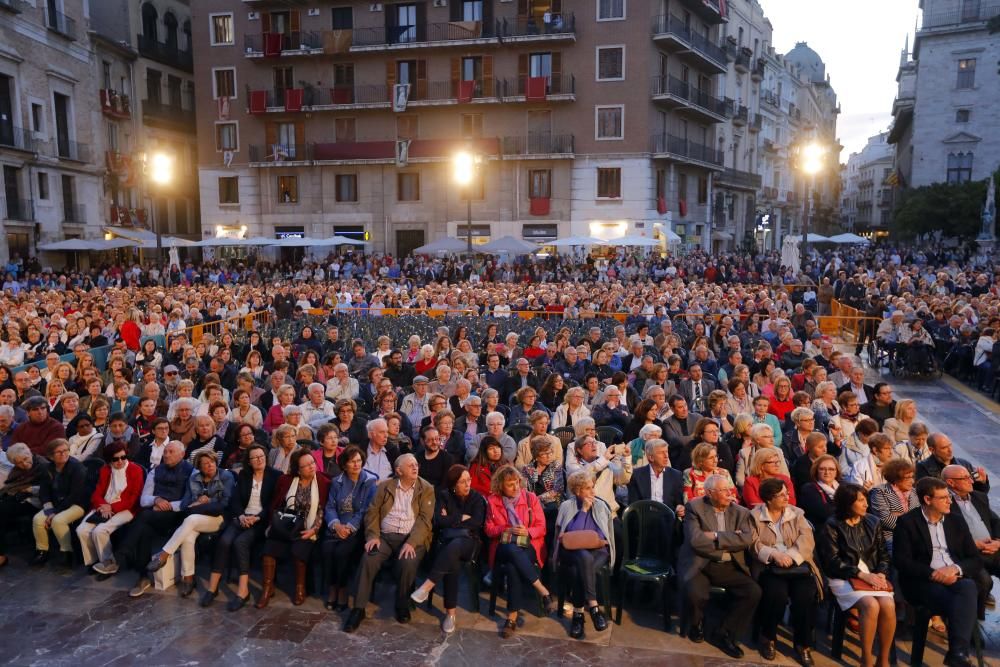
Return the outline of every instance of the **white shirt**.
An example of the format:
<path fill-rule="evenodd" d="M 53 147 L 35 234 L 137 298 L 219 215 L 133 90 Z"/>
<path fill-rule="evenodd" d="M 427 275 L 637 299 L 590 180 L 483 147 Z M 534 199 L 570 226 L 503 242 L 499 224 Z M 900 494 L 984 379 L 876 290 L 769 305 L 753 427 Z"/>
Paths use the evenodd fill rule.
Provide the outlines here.
<path fill-rule="evenodd" d="M 383 448 L 376 454 L 369 445 L 367 453 L 367 456 L 364 468 L 376 475 L 380 482 L 392 476 L 392 467 L 389 462 L 385 448 Z"/>
<path fill-rule="evenodd" d="M 150 444 L 151 448 L 150 457 L 150 471 L 160 464 L 164 450 L 169 441 L 169 439 L 159 443 L 154 439 Z"/>
<path fill-rule="evenodd" d="M 263 509 L 261 502 L 262 480 L 253 479 L 251 493 L 249 500 L 244 512 L 247 516 L 258 516 L 262 513 Z"/>
<path fill-rule="evenodd" d="M 650 467 L 651 497 L 652 501 L 663 502 L 663 470 L 658 475 L 651 465 Z"/>
<path fill-rule="evenodd" d="M 931 569 L 937 569 L 948 566 L 957 565 L 951 557 L 947 546 L 943 523 L 944 517 L 933 523 L 928 519 L 926 512 L 921 511 L 928 527 L 932 544 L 932 559 L 930 565 Z"/>
<path fill-rule="evenodd" d="M 416 484 L 406 491 L 398 481 L 395 493 L 395 501 L 392 508 L 382 520 L 380 530 L 384 533 L 391 533 L 408 535 L 411 531 L 415 522 L 415 516 L 413 512 L 412 503 Z"/>

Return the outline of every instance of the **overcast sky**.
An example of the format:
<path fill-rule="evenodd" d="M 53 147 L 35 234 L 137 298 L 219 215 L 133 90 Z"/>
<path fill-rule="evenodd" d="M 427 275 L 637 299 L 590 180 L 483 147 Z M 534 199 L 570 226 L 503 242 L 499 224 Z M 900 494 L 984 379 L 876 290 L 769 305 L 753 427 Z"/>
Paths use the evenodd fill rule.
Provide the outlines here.
<path fill-rule="evenodd" d="M 799 41 L 805 41 L 824 61 L 842 108 L 838 121 L 838 135 L 845 148 L 839 159 L 845 163 L 850 153 L 859 151 L 865 144 L 868 137 L 888 128 L 891 118 L 891 108 L 896 92 L 895 78 L 906 35 L 912 33 L 918 13 L 917 0 L 838 0 L 834 2 L 822 2 L 818 0 L 759 0 L 773 27 L 773 41 L 777 52 L 786 53 Z"/>

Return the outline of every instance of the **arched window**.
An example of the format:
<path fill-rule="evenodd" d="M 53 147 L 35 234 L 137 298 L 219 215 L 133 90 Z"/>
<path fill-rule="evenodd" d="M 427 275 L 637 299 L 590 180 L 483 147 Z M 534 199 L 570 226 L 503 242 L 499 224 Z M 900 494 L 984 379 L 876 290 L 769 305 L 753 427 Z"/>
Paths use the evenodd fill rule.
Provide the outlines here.
<path fill-rule="evenodd" d="M 169 11 L 165 13 L 163 21 L 166 31 L 166 36 L 165 43 L 168 48 L 177 49 L 178 45 L 178 23 L 176 17 L 172 12 Z"/>
<path fill-rule="evenodd" d="M 971 151 L 966 153 L 951 153 L 948 155 L 947 174 L 947 183 L 961 183 L 971 181 L 972 179 L 973 154 Z"/>
<path fill-rule="evenodd" d="M 146 39 L 154 42 L 158 41 L 158 13 L 156 9 L 152 4 L 147 2 L 142 7 L 142 34 Z"/>

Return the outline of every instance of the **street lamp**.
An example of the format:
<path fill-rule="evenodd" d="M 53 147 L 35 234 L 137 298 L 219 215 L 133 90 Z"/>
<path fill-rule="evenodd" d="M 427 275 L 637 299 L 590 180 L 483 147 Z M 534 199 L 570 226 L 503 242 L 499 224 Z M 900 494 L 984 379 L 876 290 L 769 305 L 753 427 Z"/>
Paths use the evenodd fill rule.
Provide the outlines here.
<path fill-rule="evenodd" d="M 168 186 L 173 181 L 174 165 L 174 160 L 171 155 L 161 152 L 156 152 L 149 157 L 147 174 L 150 181 L 157 186 L 161 188 Z M 157 261 L 163 265 L 162 240 L 161 231 L 156 216 L 156 201 L 150 196 L 151 205 L 150 218 L 153 229 L 156 235 L 157 249 Z"/>
<path fill-rule="evenodd" d="M 454 179 L 457 185 L 466 189 L 467 201 L 467 252 L 471 256 L 473 251 L 472 246 L 472 186 L 482 165 L 482 155 L 461 151 L 453 157 Z"/>
<path fill-rule="evenodd" d="M 813 141 L 800 146 L 798 153 L 798 168 L 811 179 L 806 182 L 806 206 L 803 220 L 800 253 L 801 268 L 804 272 L 807 261 L 807 240 L 809 232 L 809 224 L 813 209 L 813 191 L 815 187 L 816 175 L 823 170 L 827 147 Z"/>

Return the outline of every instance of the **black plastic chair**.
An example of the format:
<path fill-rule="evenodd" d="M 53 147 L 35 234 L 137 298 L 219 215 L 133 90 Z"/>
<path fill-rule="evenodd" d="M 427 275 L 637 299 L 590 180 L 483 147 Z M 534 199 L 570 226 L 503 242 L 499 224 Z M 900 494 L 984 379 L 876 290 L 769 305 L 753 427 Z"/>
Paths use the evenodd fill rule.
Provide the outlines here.
<path fill-rule="evenodd" d="M 490 592 L 489 615 L 492 616 L 496 614 L 497 598 L 502 588 L 506 574 L 506 568 L 495 566 L 492 570 L 492 578 Z M 540 617 L 545 617 L 544 606 L 541 595 L 535 591 L 538 606 L 537 615 Z"/>
<path fill-rule="evenodd" d="M 596 428 L 596 434 L 597 440 L 609 446 L 623 442 L 624 438 L 623 432 L 619 429 L 613 426 L 604 425 Z"/>
<path fill-rule="evenodd" d="M 618 577 L 618 607 L 614 622 L 620 626 L 629 583 L 634 582 L 652 583 L 656 586 L 657 594 L 661 599 L 665 631 L 670 632 L 672 626 L 669 597 L 667 588 L 675 577 L 675 571 L 669 559 L 671 552 L 676 519 L 674 511 L 660 501 L 644 500 L 629 504 L 622 517 L 621 564 Z"/>
<path fill-rule="evenodd" d="M 611 583 L 611 563 L 605 565 L 597 571 L 597 593 L 599 598 L 603 600 L 604 611 L 607 618 L 612 618 Z M 566 569 L 557 567 L 556 568 L 558 599 L 558 607 L 559 613 L 561 613 L 565 602 L 566 595 L 571 585 Z"/>
<path fill-rule="evenodd" d="M 565 451 L 568 451 L 569 445 L 574 441 L 576 437 L 574 428 L 569 426 L 564 426 L 556 429 L 551 433 L 559 438 Z"/>
<path fill-rule="evenodd" d="M 916 607 L 914 616 L 912 642 L 910 661 L 910 665 L 922 665 L 926 644 L 929 621 L 934 614 L 927 607 Z M 977 618 L 973 630 L 973 634 L 971 638 L 977 661 L 979 667 L 984 667 L 983 648 L 983 641 L 980 623 Z"/>
<path fill-rule="evenodd" d="M 517 444 L 523 439 L 529 436 L 532 432 L 532 427 L 525 424 L 514 424 L 509 426 L 505 429 L 505 433 L 511 437 Z"/>

